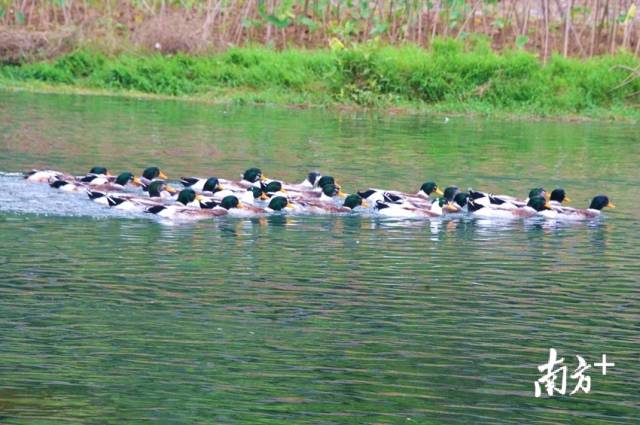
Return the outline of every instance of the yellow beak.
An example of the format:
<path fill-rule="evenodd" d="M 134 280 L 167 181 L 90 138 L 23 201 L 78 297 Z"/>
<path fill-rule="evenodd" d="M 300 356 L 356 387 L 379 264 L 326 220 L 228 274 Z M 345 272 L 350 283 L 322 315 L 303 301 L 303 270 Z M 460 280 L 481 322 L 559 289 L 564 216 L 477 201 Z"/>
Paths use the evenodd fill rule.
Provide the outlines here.
<path fill-rule="evenodd" d="M 607 206 L 609 208 L 616 208 L 614 204 L 611 202 L 609 202 Z"/>
<path fill-rule="evenodd" d="M 245 208 L 245 206 L 240 202 L 239 201 L 237 208 Z"/>
<path fill-rule="evenodd" d="M 435 193 L 439 196 L 443 196 L 444 194 L 444 193 L 440 188 L 436 188 L 435 191 Z"/>
<path fill-rule="evenodd" d="M 106 173 L 106 176 L 113 176 L 108 170 Z"/>
<path fill-rule="evenodd" d="M 367 201 L 363 199 L 362 203 L 362 207 L 367 208 L 371 207 L 370 206 Z"/>
<path fill-rule="evenodd" d="M 563 203 L 567 203 L 571 202 L 571 199 L 567 196 L 566 195 L 563 201 Z"/>
<path fill-rule="evenodd" d="M 161 171 L 160 171 L 159 176 L 162 179 L 166 179 L 169 177 L 166 175 Z"/>
<path fill-rule="evenodd" d="M 286 193 L 287 193 L 287 190 L 283 188 L 282 187 L 281 192 Z"/>
<path fill-rule="evenodd" d="M 552 209 L 552 208 L 548 200 L 547 200 L 544 205 L 545 208 L 548 209 Z"/>
<path fill-rule="evenodd" d="M 260 181 L 265 181 L 269 179 L 265 176 L 263 175 L 262 175 L 260 177 Z"/>
<path fill-rule="evenodd" d="M 545 201 L 546 200 L 548 201 L 550 198 L 550 193 L 545 191 L 544 194 Z"/>
<path fill-rule="evenodd" d="M 168 185 L 165 185 L 165 187 L 166 191 L 172 194 L 175 193 L 177 193 L 177 190 L 172 187 Z"/>
<path fill-rule="evenodd" d="M 290 203 L 288 202 L 285 208 L 290 210 L 294 208 L 294 206 Z"/>
<path fill-rule="evenodd" d="M 262 194 L 261 192 L 260 199 L 263 200 L 268 200 L 269 198 L 264 192 Z"/>
<path fill-rule="evenodd" d="M 218 183 L 216 187 L 217 190 L 224 190 L 223 186 Z"/>
<path fill-rule="evenodd" d="M 205 199 L 202 195 L 198 194 L 196 196 L 196 200 L 201 201 L 203 201 Z"/>
<path fill-rule="evenodd" d="M 139 178 L 137 177 L 133 177 L 132 183 L 135 185 L 139 186 L 143 185 L 142 184 Z"/>

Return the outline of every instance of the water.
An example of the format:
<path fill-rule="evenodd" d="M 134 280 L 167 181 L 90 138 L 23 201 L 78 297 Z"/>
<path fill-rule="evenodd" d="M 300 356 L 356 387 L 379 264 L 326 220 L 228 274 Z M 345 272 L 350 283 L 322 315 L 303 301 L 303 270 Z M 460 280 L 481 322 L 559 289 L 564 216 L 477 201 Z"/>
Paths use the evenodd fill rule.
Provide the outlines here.
<path fill-rule="evenodd" d="M 0 357 L 0 423 L 254 423 L 601 424 L 637 424 L 640 417 L 640 295 L 637 288 L 640 271 L 638 189 L 640 146 L 637 128 L 625 124 L 525 122 L 498 122 L 476 119 L 388 115 L 206 105 L 113 98 L 62 96 L 0 92 Z M 174 226 L 101 208 L 80 197 L 25 183 L 13 173 L 34 167 L 48 167 L 78 173 L 103 163 L 115 171 L 158 165 L 173 178 L 185 174 L 237 177 L 248 166 L 258 165 L 270 176 L 298 182 L 313 168 L 338 177 L 347 191 L 373 186 L 414 191 L 424 180 L 523 195 L 531 186 L 564 187 L 576 206 L 585 206 L 594 194 L 607 193 L 618 207 L 596 222 L 571 224 L 539 221 L 500 223 L 473 220 L 391 221 L 365 217 L 270 217 L 258 219 L 222 219 Z M 600 369 L 590 369 L 592 392 L 536 399 L 532 394 L 538 366 L 547 361 L 549 347 L 557 348 L 572 373 L 579 354 L 592 364 L 604 353 L 617 365 L 602 376 Z M 568 379 L 569 393 L 576 382 Z"/>

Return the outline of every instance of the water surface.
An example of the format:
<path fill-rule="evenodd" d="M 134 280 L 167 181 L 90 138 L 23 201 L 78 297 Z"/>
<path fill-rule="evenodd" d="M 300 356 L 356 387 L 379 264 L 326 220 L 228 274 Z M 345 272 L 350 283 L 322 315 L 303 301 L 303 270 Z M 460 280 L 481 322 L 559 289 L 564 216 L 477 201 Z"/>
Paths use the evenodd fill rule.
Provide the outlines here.
<path fill-rule="evenodd" d="M 640 145 L 636 126 L 602 123 L 500 122 L 478 119 L 408 116 L 205 105 L 128 99 L 0 92 L 0 311 L 0 423 L 140 423 L 338 423 L 637 424 L 640 417 L 640 295 L 637 288 L 640 275 L 638 162 Z M 499 223 L 476 220 L 390 221 L 367 217 L 269 217 L 258 219 L 221 219 L 176 226 L 103 209 L 79 196 L 59 194 L 44 186 L 28 185 L 14 173 L 39 166 L 79 173 L 103 163 L 115 172 L 159 165 L 167 174 L 236 177 L 248 166 L 260 166 L 268 176 L 299 182 L 313 168 L 338 177 L 348 192 L 370 186 L 413 191 L 425 180 L 521 195 L 533 186 L 564 187 L 576 206 L 585 206 L 594 194 L 607 193 L 618 207 L 596 222 L 570 224 L 540 220 Z M 592 364 L 604 353 L 617 365 L 605 375 L 591 369 L 592 393 L 537 399 L 532 394 L 538 366 L 546 361 L 550 346 L 557 348 L 572 372 L 579 354 Z"/>

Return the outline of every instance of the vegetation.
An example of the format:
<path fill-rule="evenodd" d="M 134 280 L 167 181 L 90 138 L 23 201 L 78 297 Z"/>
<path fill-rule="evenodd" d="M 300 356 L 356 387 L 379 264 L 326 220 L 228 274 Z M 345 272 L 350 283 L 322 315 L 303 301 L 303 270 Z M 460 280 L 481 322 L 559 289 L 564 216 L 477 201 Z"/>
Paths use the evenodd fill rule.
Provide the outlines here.
<path fill-rule="evenodd" d="M 496 50 L 519 48 L 536 53 L 545 61 L 554 53 L 570 56 L 589 57 L 600 54 L 613 54 L 620 50 L 640 54 L 640 29 L 637 23 L 636 0 L 372 0 L 105 0 L 0 0 L 0 47 L 0 61 L 14 62 L 52 56 L 62 51 L 88 44 L 95 45 L 111 53 L 130 48 L 144 48 L 165 53 L 222 51 L 232 47 L 261 44 L 267 47 L 282 49 L 294 47 L 316 48 L 325 46 L 334 38 L 347 45 L 375 40 L 392 45 L 409 43 L 428 48 L 436 38 L 454 38 L 463 42 L 474 34 L 484 34 Z M 57 42 L 43 48 L 37 41 L 44 36 Z"/>
<path fill-rule="evenodd" d="M 537 115 L 560 114 L 594 115 L 602 112 L 636 116 L 640 79 L 632 77 L 640 62 L 634 55 L 621 53 L 614 56 L 603 56 L 585 60 L 553 56 L 545 66 L 534 55 L 523 51 L 494 52 L 486 41 L 478 40 L 467 50 L 461 42 L 450 40 L 435 40 L 429 51 L 416 46 L 384 47 L 370 44 L 347 48 L 336 46 L 330 50 L 301 50 L 291 49 L 279 52 L 263 48 L 233 48 L 223 53 L 198 56 L 180 54 L 165 56 L 158 54 L 143 55 L 127 53 L 111 56 L 92 50 L 79 50 L 53 60 L 0 68 L 0 81 L 12 85 L 39 82 L 57 86 L 64 85 L 87 89 L 100 89 L 175 96 L 276 103 L 319 104 L 347 104 L 371 107 L 407 106 L 449 111 L 511 112 Z"/>

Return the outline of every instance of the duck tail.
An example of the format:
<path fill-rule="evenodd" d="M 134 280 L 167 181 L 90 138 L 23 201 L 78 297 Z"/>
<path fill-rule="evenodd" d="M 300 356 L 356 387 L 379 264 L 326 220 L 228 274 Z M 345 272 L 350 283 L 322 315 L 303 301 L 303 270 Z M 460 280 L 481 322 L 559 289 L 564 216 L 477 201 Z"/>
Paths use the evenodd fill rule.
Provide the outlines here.
<path fill-rule="evenodd" d="M 92 200 L 94 200 L 106 196 L 106 194 L 102 192 L 96 191 L 87 190 L 88 197 Z"/>
<path fill-rule="evenodd" d="M 51 188 L 58 189 L 68 184 L 66 181 L 58 179 L 59 180 L 55 180 L 49 184 Z"/>
<path fill-rule="evenodd" d="M 146 209 L 145 212 L 146 213 L 157 214 L 166 208 L 165 206 L 161 205 L 156 205 L 158 206 L 153 206 Z"/>
<path fill-rule="evenodd" d="M 180 182 L 183 186 L 188 187 L 189 187 L 195 184 L 200 179 L 193 177 L 181 177 L 180 180 Z"/>

